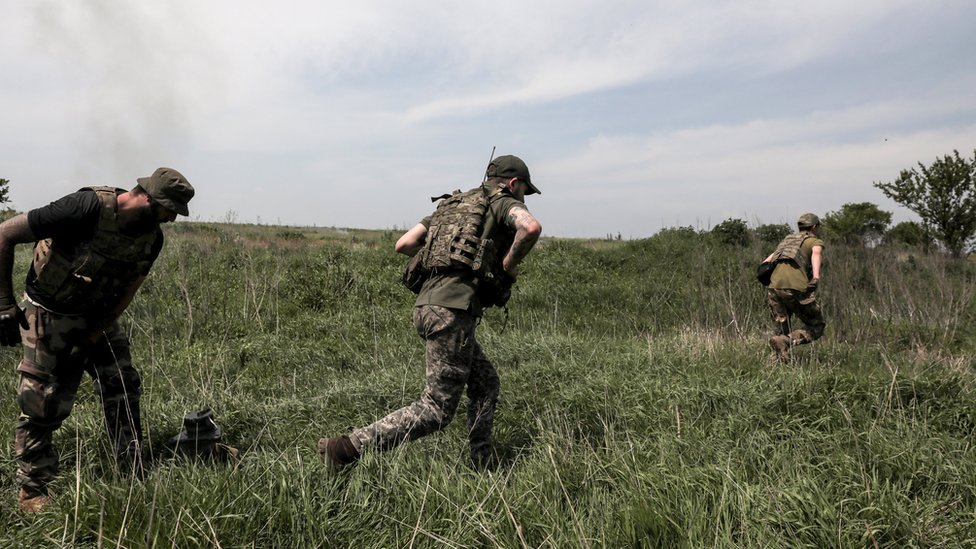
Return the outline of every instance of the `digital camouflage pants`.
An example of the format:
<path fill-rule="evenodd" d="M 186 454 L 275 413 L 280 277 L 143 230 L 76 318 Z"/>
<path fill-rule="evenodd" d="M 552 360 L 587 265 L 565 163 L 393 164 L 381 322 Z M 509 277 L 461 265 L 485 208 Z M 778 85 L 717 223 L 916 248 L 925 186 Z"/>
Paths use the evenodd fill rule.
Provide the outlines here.
<path fill-rule="evenodd" d="M 444 428 L 452 421 L 466 385 L 468 398 L 467 417 L 468 435 L 472 461 L 475 466 L 485 466 L 490 453 L 492 428 L 499 391 L 499 378 L 494 367 L 484 354 L 475 337 L 477 318 L 469 312 L 432 305 L 414 307 L 413 316 L 417 332 L 426 342 L 426 385 L 418 400 L 365 427 L 354 430 L 350 437 L 357 450 L 362 451 L 367 448 L 386 450 Z"/>
<path fill-rule="evenodd" d="M 816 292 L 809 293 L 790 289 L 776 289 L 770 288 L 767 292 L 767 300 L 770 310 L 772 319 L 776 324 L 775 335 L 785 335 L 790 337 L 792 345 L 798 345 L 810 343 L 822 336 L 826 325 L 822 312 L 816 298 Z M 804 324 L 806 328 L 793 328 L 791 319 L 794 315 Z"/>
<path fill-rule="evenodd" d="M 59 315 L 28 303 L 25 311 L 29 328 L 21 330 L 24 356 L 17 369 L 21 373 L 16 396 L 21 412 L 15 431 L 15 456 L 18 463 L 17 481 L 30 493 L 46 493 L 46 487 L 57 473 L 59 458 L 53 440 L 53 434 L 71 412 L 83 373 L 87 372 L 93 379 L 102 403 L 106 424 L 116 455 L 124 455 L 134 441 L 141 442 L 141 428 L 139 408 L 141 378 L 131 364 L 128 339 L 115 322 L 108 324 L 81 317 Z"/>

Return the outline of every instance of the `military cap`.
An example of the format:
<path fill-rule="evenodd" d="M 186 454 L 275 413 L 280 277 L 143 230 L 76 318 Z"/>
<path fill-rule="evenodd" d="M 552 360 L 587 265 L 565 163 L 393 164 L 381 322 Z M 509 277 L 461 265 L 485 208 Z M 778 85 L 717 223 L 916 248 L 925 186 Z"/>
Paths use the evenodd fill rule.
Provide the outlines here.
<path fill-rule="evenodd" d="M 489 177 L 498 177 L 506 179 L 517 178 L 521 181 L 525 182 L 528 187 L 527 195 L 534 194 L 541 194 L 538 188 L 532 184 L 528 168 L 522 159 L 513 155 L 503 155 L 494 159 L 489 163 L 486 174 Z"/>
<path fill-rule="evenodd" d="M 194 195 L 195 190 L 181 173 L 172 168 L 160 167 L 150 176 L 136 179 L 138 184 L 152 199 L 168 209 L 184 216 L 189 216 L 187 204 Z"/>
<path fill-rule="evenodd" d="M 812 227 L 816 225 L 820 225 L 821 222 L 818 216 L 812 213 L 803 213 L 799 218 L 797 223 L 799 227 Z"/>

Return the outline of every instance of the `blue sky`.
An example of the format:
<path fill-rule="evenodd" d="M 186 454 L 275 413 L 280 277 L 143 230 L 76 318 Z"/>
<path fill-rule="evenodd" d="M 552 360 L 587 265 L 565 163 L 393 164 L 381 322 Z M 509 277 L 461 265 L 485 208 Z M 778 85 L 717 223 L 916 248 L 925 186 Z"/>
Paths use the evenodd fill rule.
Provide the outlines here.
<path fill-rule="evenodd" d="M 18 210 L 38 207 L 85 184 L 128 186 L 160 165 L 180 169 L 197 188 L 190 219 L 369 228 L 409 227 L 432 209 L 428 197 L 479 183 L 491 151 L 522 156 L 543 194 L 526 201 L 549 235 L 645 237 L 664 227 L 689 225 L 706 229 L 732 216 L 755 223 L 792 222 L 804 210 L 824 214 L 850 202 L 873 201 L 901 221 L 917 218 L 884 197 L 871 182 L 894 180 L 901 170 L 957 150 L 969 158 L 976 147 L 976 2 L 873 0 L 846 2 L 721 1 L 359 2 L 164 1 L 145 3 L 0 0 L 6 26 L 0 38 L 0 177 L 11 179 L 11 197 Z"/>

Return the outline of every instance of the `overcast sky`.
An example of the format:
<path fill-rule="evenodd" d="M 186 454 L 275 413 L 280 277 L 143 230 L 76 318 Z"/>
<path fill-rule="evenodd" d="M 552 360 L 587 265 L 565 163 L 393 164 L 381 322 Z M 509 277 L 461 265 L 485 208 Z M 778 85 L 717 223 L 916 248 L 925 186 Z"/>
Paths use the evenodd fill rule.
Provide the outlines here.
<path fill-rule="evenodd" d="M 690 1 L 679 0 L 362 2 L 202 0 L 138 2 L 106 1 L 0 0 L 0 177 L 9 179 L 14 208 L 35 208 L 88 184 L 128 187 L 160 165 L 180 169 L 197 188 L 190 219 L 367 228 L 408 228 L 433 209 L 428 197 L 479 183 L 491 152 L 522 156 L 543 194 L 526 200 L 548 235 L 646 237 L 663 227 L 691 225 L 705 230 L 732 216 L 756 223 L 793 222 L 804 210 L 824 214 L 850 202 L 872 202 L 894 213 L 896 221 L 918 219 L 883 196 L 871 183 L 892 180 L 919 161 L 927 164 L 955 149 L 970 158 L 976 148 L 976 2 L 878 0 L 794 2 L 780 0 Z"/>

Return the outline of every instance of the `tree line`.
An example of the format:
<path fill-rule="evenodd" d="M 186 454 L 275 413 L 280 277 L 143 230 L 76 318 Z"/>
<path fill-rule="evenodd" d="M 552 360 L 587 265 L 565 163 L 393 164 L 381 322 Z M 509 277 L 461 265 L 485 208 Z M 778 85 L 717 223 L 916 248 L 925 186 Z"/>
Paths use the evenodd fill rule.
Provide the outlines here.
<path fill-rule="evenodd" d="M 890 227 L 892 214 L 869 202 L 847 203 L 823 216 L 825 236 L 831 239 L 870 247 L 885 243 L 901 244 L 926 249 L 943 249 L 954 257 L 960 257 L 970 249 L 976 236 L 976 149 L 972 159 L 964 158 L 955 149 L 952 154 L 938 158 L 928 167 L 919 161 L 916 167 L 904 169 L 894 181 L 873 183 L 885 196 L 916 213 L 921 222 L 910 221 L 902 222 Z M 751 231 L 743 219 L 729 218 L 715 226 L 711 231 L 719 241 L 734 245 L 747 245 L 753 237 L 765 242 L 777 242 L 793 231 L 790 226 L 783 224 L 764 224 Z M 0 178 L 0 206 L 7 207 L 9 202 L 9 180 Z"/>
<path fill-rule="evenodd" d="M 869 247 L 885 244 L 899 244 L 930 250 L 941 249 L 956 257 L 961 257 L 971 249 L 976 235 L 976 149 L 972 159 L 964 158 L 954 149 L 953 154 L 943 156 L 927 166 L 919 162 L 916 167 L 904 169 L 894 181 L 873 183 L 884 195 L 917 214 L 921 220 L 902 222 L 891 227 L 892 214 L 869 202 L 845 203 L 838 210 L 828 212 L 822 217 L 824 236 L 832 240 Z M 765 224 L 751 231 L 743 219 L 730 218 L 714 226 L 711 232 L 719 241 L 733 245 L 747 245 L 753 237 L 765 242 L 777 242 L 793 231 L 790 226 L 783 224 Z"/>

